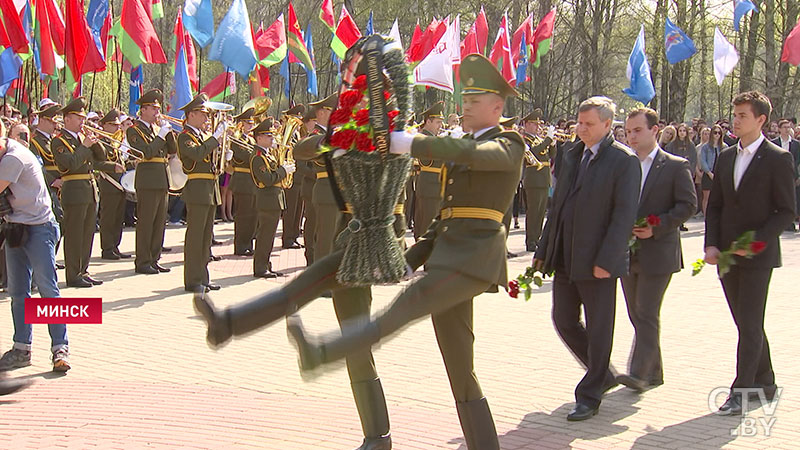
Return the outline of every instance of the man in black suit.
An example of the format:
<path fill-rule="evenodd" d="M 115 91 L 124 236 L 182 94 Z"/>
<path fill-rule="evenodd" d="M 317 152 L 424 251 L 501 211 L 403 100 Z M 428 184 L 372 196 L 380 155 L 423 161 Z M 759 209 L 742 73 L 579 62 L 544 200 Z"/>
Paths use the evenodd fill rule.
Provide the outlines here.
<path fill-rule="evenodd" d="M 756 91 L 740 93 L 734 99 L 734 131 L 740 140 L 737 145 L 724 149 L 719 155 L 707 210 L 705 241 L 705 262 L 716 265 L 721 250 L 726 250 L 745 232 L 754 231 L 756 240 L 767 244 L 763 251 L 749 259 L 743 257 L 746 252 L 738 251 L 735 263 L 721 281 L 728 304 L 738 329 L 737 372 L 730 395 L 720 409 L 720 414 L 742 414 L 742 392 L 735 389 L 762 389 L 766 399 L 773 398 L 777 389 L 771 362 L 768 342 L 764 330 L 764 321 L 767 293 L 773 268 L 780 267 L 781 259 L 779 236 L 795 216 L 794 168 L 791 154 L 765 139 L 761 131 L 771 112 L 771 104 L 766 96 Z"/>
<path fill-rule="evenodd" d="M 635 330 L 633 351 L 629 361 L 629 374 L 616 377 L 618 382 L 641 393 L 651 386 L 663 385 L 663 374 L 661 353 L 659 341 L 659 315 L 663 298 L 673 273 L 679 272 L 683 266 L 680 237 L 678 227 L 692 216 L 696 209 L 697 199 L 690 165 L 687 160 L 670 154 L 659 148 L 656 138 L 658 131 L 658 113 L 648 107 L 629 111 L 625 127 L 628 144 L 636 153 L 640 162 L 642 176 L 637 217 L 644 218 L 655 214 L 660 220 L 660 224 L 654 226 L 634 227 L 633 232 L 638 242 L 631 254 L 630 274 L 621 278 L 629 316 Z"/>
<path fill-rule="evenodd" d="M 579 106 L 577 134 L 581 140 L 563 155 L 561 173 L 554 192 L 553 208 L 549 212 L 547 222 L 533 260 L 534 267 L 546 272 L 555 271 L 552 315 L 557 332 L 579 361 L 587 368 L 587 372 L 576 388 L 576 407 L 566 416 L 569 421 L 586 420 L 597 414 L 603 392 L 616 384 L 615 377 L 608 369 L 613 337 L 616 295 L 616 279 L 628 273 L 628 242 L 636 216 L 641 173 L 639 161 L 629 148 L 615 141 L 611 131 L 616 105 L 607 97 L 591 97 Z M 586 328 L 581 321 L 581 305 L 586 311 Z"/>
<path fill-rule="evenodd" d="M 800 215 L 800 142 L 793 137 L 793 123 L 787 119 L 782 119 L 778 122 L 780 135 L 775 139 L 772 142 L 792 154 L 794 160 L 795 178 L 795 190 L 797 203 L 796 207 Z M 787 231 L 798 231 L 793 221 L 787 229 Z"/>

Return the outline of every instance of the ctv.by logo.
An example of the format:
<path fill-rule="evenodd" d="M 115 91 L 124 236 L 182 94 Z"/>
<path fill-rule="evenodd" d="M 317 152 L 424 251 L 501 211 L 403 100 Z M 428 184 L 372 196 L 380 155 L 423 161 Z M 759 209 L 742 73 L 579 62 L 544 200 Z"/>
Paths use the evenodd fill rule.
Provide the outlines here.
<path fill-rule="evenodd" d="M 708 407 L 711 412 L 717 412 L 721 404 L 717 403 L 720 398 L 725 399 L 730 395 L 741 395 L 742 413 L 740 425 L 730 430 L 731 436 L 756 437 L 761 430 L 764 436 L 770 436 L 773 427 L 777 420 L 775 413 L 781 397 L 783 389 L 781 386 L 777 388 L 772 401 L 768 401 L 763 389 L 755 388 L 735 388 L 731 390 L 725 387 L 719 387 L 711 391 L 708 398 Z M 750 402 L 754 402 L 762 406 L 764 417 L 748 417 Z"/>

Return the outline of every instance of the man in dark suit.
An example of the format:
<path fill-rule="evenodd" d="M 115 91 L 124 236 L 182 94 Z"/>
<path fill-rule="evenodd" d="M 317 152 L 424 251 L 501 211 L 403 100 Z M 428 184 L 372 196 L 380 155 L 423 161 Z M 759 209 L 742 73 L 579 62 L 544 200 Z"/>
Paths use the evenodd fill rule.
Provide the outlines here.
<path fill-rule="evenodd" d="M 780 135 L 775 139 L 772 142 L 792 154 L 794 160 L 795 178 L 795 187 L 797 203 L 796 208 L 800 212 L 800 142 L 793 137 L 793 123 L 787 119 L 783 119 L 778 122 Z M 798 231 L 793 221 L 792 224 L 786 229 L 792 231 Z"/>
<path fill-rule="evenodd" d="M 730 395 L 720 409 L 720 414 L 741 414 L 743 410 L 741 389 L 752 388 L 762 389 L 766 399 L 773 398 L 777 389 L 771 362 L 768 342 L 764 330 L 764 319 L 767 294 L 772 270 L 781 265 L 779 236 L 795 216 L 794 168 L 791 154 L 765 139 L 761 131 L 771 112 L 771 104 L 766 96 L 756 91 L 740 93 L 734 99 L 734 132 L 740 139 L 739 143 L 722 151 L 718 159 L 706 215 L 705 262 L 716 265 L 721 251 L 729 249 L 732 243 L 747 231 L 755 231 L 755 240 L 764 242 L 766 246 L 762 252 L 748 259 L 743 257 L 746 253 L 740 250 L 729 272 L 721 278 L 722 287 L 738 330 L 737 371 Z"/>
<path fill-rule="evenodd" d="M 654 215 L 660 219 L 660 223 L 654 226 L 634 227 L 633 232 L 637 240 L 636 249 L 631 251 L 630 274 L 621 278 L 629 316 L 635 331 L 633 351 L 629 363 L 629 374 L 616 377 L 618 382 L 640 392 L 652 386 L 663 384 L 663 374 L 661 353 L 659 341 L 659 315 L 663 298 L 673 273 L 679 272 L 683 266 L 679 226 L 691 217 L 696 210 L 697 200 L 689 161 L 670 154 L 659 148 L 656 138 L 658 131 L 658 113 L 648 107 L 629 111 L 625 126 L 627 142 L 636 153 L 640 163 L 642 176 L 637 217 L 642 218 Z"/>
<path fill-rule="evenodd" d="M 616 279 L 628 273 L 628 243 L 636 216 L 641 174 L 639 162 L 630 149 L 614 140 L 611 127 L 616 105 L 607 97 L 591 97 L 579 105 L 577 135 L 581 140 L 563 155 L 561 173 L 554 192 L 553 208 L 549 212 L 547 222 L 532 262 L 536 269 L 555 273 L 553 292 L 553 319 L 557 332 L 579 361 L 587 368 L 587 372 L 576 388 L 576 407 L 566 416 L 569 421 L 586 420 L 597 414 L 603 392 L 617 384 L 609 368 L 614 326 L 616 294 Z M 586 312 L 586 328 L 581 321 L 581 304 Z"/>

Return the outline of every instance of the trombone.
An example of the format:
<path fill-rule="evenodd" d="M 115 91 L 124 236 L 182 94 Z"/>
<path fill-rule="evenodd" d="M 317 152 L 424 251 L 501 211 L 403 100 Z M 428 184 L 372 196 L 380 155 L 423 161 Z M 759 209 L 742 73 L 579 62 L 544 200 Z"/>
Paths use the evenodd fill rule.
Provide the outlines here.
<path fill-rule="evenodd" d="M 135 160 L 139 160 L 144 159 L 144 153 L 124 142 L 124 133 L 121 129 L 113 134 L 96 127 L 86 124 L 84 124 L 83 128 L 94 134 L 109 140 L 109 145 L 116 150 L 122 149 L 128 156 Z"/>

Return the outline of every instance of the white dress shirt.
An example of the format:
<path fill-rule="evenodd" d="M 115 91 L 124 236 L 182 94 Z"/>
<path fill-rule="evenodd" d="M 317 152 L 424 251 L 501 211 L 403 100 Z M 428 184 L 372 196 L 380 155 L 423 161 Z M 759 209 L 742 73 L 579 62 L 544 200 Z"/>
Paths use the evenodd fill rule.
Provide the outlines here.
<path fill-rule="evenodd" d="M 641 172 L 642 172 L 640 188 L 640 196 L 641 196 L 647 177 L 652 166 L 655 158 L 657 154 L 659 148 L 656 144 L 656 147 L 646 156 L 644 160 L 640 160 Z"/>
<path fill-rule="evenodd" d="M 477 140 L 479 137 L 488 131 L 494 128 L 495 128 L 495 126 L 491 126 L 480 130 L 474 133 L 473 134 L 473 139 Z"/>
<path fill-rule="evenodd" d="M 740 140 L 737 146 L 737 153 L 734 165 L 734 187 L 737 191 L 744 173 L 751 162 L 757 150 L 764 141 L 765 138 L 762 133 L 755 141 L 746 147 L 743 148 Z"/>
<path fill-rule="evenodd" d="M 784 140 L 783 137 L 780 137 L 781 146 L 783 149 L 788 151 L 790 149 L 791 139 L 791 138 Z"/>

